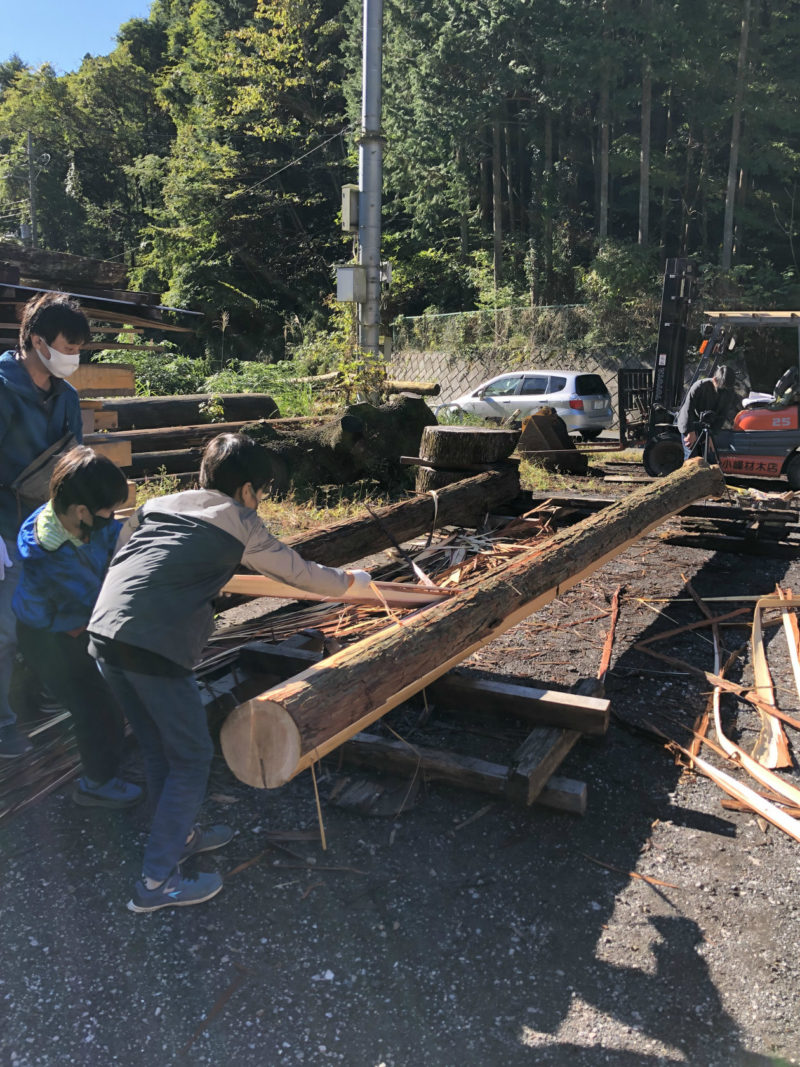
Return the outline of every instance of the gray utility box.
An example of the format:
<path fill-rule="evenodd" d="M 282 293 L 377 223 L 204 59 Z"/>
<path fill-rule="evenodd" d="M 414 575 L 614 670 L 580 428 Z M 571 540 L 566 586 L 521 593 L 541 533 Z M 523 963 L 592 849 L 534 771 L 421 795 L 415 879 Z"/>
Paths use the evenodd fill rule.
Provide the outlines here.
<path fill-rule="evenodd" d="M 367 299 L 367 274 L 366 267 L 362 265 L 348 265 L 338 264 L 336 268 L 336 278 L 337 282 L 336 299 L 341 302 L 365 303 Z"/>
<path fill-rule="evenodd" d="M 359 189 L 358 185 L 352 184 L 342 185 L 342 217 L 341 228 L 344 233 L 357 233 L 359 228 Z"/>

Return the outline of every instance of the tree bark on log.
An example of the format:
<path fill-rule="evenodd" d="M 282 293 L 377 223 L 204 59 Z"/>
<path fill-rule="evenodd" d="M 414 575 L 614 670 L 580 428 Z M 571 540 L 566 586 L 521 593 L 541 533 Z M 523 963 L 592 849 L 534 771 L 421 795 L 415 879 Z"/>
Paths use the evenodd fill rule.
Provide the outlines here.
<path fill-rule="evenodd" d="M 515 498 L 519 492 L 519 476 L 516 470 L 485 473 L 465 479 L 440 491 L 435 501 L 431 495 L 418 495 L 393 505 L 375 510 L 383 525 L 378 526 L 370 515 L 347 520 L 313 533 L 289 539 L 285 542 L 308 560 L 329 566 L 341 566 L 392 546 L 387 530 L 399 544 L 445 525 L 480 526 L 487 513 Z"/>
<path fill-rule="evenodd" d="M 438 490 L 463 478 L 463 472 L 479 464 L 497 464 L 507 459 L 513 451 L 519 438 L 519 431 L 475 427 L 453 426 L 428 426 L 423 431 L 419 451 L 419 458 L 425 461 L 425 465 L 419 467 L 416 476 L 416 492 L 423 493 Z"/>
<path fill-rule="evenodd" d="M 519 438 L 519 431 L 466 426 L 432 426 L 425 427 L 421 438 L 419 456 L 432 467 L 458 470 L 477 463 L 496 463 L 507 459 L 513 452 Z"/>
<path fill-rule="evenodd" d="M 328 658 L 233 710 L 221 732 L 222 751 L 233 773 L 245 783 L 266 789 L 280 786 L 427 685 L 487 643 L 588 576 L 650 530 L 697 498 L 721 495 L 724 485 L 720 470 L 695 459 L 667 477 L 639 488 L 598 514 L 554 536 L 549 542 L 514 560 L 472 588 L 465 589 L 447 603 L 430 607 Z"/>
<path fill-rule="evenodd" d="M 162 451 L 205 445 L 210 439 L 222 433 L 235 433 L 244 432 L 255 424 L 247 421 L 218 423 L 202 423 L 194 425 L 167 426 L 153 429 L 118 430 L 108 436 L 118 433 L 130 442 L 133 452 Z M 298 417 L 263 421 L 264 425 L 275 428 L 276 433 L 293 433 L 306 428 L 322 427 L 332 420 L 319 417 Z"/>
<path fill-rule="evenodd" d="M 280 413 L 274 400 L 268 394 L 258 393 L 238 394 L 188 394 L 180 396 L 150 397 L 133 397 L 105 401 L 103 409 L 118 412 L 118 429 L 151 429 L 165 427 L 189 426 L 203 422 L 202 407 L 213 401 L 221 402 L 225 422 L 251 422 L 259 419 L 280 417 Z"/>

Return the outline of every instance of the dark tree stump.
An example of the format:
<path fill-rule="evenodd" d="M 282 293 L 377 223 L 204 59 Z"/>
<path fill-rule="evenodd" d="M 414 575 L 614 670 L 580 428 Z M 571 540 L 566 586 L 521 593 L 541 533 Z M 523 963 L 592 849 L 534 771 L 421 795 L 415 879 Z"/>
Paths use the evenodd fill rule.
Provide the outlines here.
<path fill-rule="evenodd" d="M 395 488 L 406 483 L 409 476 L 400 462 L 401 455 L 418 451 L 422 429 L 435 421 L 435 416 L 421 398 L 401 395 L 382 405 L 358 404 L 347 407 L 343 415 L 320 426 L 303 425 L 286 428 L 261 421 L 244 427 L 243 431 L 261 443 L 269 452 L 273 467 L 272 491 L 281 494 L 292 488 L 329 484 L 342 485 L 368 478 L 374 479 L 386 489 Z"/>

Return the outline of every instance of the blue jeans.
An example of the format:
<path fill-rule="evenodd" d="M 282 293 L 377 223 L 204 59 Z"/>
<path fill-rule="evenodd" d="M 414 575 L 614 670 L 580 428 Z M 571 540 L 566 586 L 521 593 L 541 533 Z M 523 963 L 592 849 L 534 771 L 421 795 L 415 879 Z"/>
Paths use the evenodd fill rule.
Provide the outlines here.
<path fill-rule="evenodd" d="M 176 867 L 204 797 L 213 753 L 213 745 L 209 734 L 206 715 L 195 676 L 175 677 L 151 676 L 115 667 L 100 659 L 97 665 L 119 702 L 139 743 L 143 759 L 150 801 L 155 810 L 143 862 L 143 876 L 159 881 L 166 879 Z"/>
<path fill-rule="evenodd" d="M 4 578 L 0 582 L 0 729 L 16 722 L 16 716 L 9 704 L 9 694 L 17 649 L 16 626 L 17 621 L 12 609 L 12 599 L 22 573 L 22 565 L 15 539 L 3 539 L 14 566 L 6 571 Z"/>

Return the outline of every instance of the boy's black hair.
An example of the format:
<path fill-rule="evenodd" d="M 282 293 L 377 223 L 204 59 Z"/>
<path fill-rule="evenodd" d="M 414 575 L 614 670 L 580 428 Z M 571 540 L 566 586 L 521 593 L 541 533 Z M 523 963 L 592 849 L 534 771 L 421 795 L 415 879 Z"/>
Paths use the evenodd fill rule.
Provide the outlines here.
<path fill-rule="evenodd" d="M 104 508 L 112 508 L 125 502 L 128 495 L 127 479 L 122 471 L 109 459 L 85 446 L 77 446 L 61 457 L 55 467 L 50 482 L 50 498 L 57 513 L 64 514 L 71 504 L 84 504 L 93 514 Z"/>
<path fill-rule="evenodd" d="M 252 484 L 254 491 L 264 490 L 273 478 L 269 455 L 256 441 L 242 433 L 223 433 L 213 438 L 204 449 L 200 472 L 200 484 L 202 488 L 220 491 L 231 497 L 248 482 Z"/>
<path fill-rule="evenodd" d="M 59 293 L 47 293 L 30 299 L 24 306 L 19 337 L 20 352 L 32 350 L 31 334 L 41 335 L 50 345 L 60 333 L 71 344 L 84 344 L 89 341 L 91 334 L 88 319 L 75 300 Z"/>

